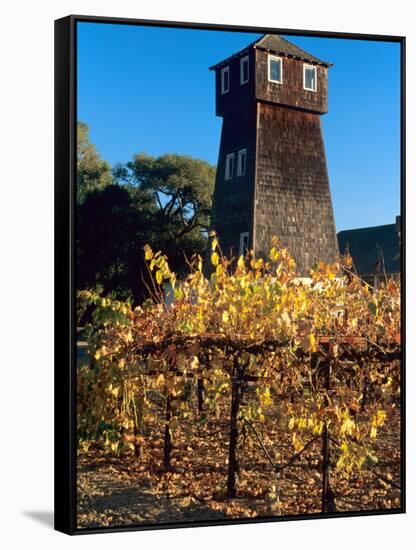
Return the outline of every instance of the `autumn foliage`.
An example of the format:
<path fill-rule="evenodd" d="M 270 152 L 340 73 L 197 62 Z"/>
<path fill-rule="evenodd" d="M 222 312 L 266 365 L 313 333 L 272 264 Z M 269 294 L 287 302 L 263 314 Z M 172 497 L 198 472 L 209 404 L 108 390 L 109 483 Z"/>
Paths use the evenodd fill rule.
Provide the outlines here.
<path fill-rule="evenodd" d="M 378 459 L 373 449 L 381 427 L 400 400 L 400 284 L 391 278 L 375 290 L 354 274 L 350 258 L 344 257 L 341 264 L 315 266 L 307 279 L 298 277 L 295 263 L 289 252 L 274 239 L 267 261 L 251 254 L 232 260 L 222 256 L 217 239 L 212 235 L 210 259 L 211 276 L 206 278 L 202 260 L 198 255 L 189 260 L 189 275 L 179 282 L 162 254 L 145 247 L 145 256 L 151 277 L 150 298 L 139 307 L 84 291 L 79 294 L 79 303 L 96 305 L 89 340 L 91 362 L 78 368 L 78 435 L 80 453 L 96 445 L 128 460 L 139 460 L 146 446 L 150 425 L 164 440 L 164 453 L 154 457 L 167 469 L 171 468 L 170 455 L 177 437 L 185 437 L 191 442 L 194 432 L 202 428 L 209 430 L 220 417 L 235 440 L 237 456 L 262 442 L 265 452 L 276 442 L 270 441 L 271 428 L 276 425 L 290 436 L 293 455 L 300 453 L 310 441 L 325 435 L 331 443 L 333 471 L 348 477 L 352 472 L 375 465 Z M 236 425 L 227 425 L 236 395 L 238 398 Z"/>

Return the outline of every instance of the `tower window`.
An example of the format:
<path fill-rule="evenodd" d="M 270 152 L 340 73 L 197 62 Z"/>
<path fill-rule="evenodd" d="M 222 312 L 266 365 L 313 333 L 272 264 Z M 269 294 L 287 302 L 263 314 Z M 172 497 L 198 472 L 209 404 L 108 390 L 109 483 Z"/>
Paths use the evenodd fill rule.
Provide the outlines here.
<path fill-rule="evenodd" d="M 247 83 L 249 80 L 249 58 L 250 57 L 246 56 L 240 59 L 240 83 L 241 85 Z"/>
<path fill-rule="evenodd" d="M 278 57 L 269 55 L 268 60 L 268 80 L 271 82 L 282 83 L 282 59 Z"/>
<path fill-rule="evenodd" d="M 248 232 L 247 232 L 240 233 L 239 253 L 239 256 L 243 255 L 244 256 L 245 256 L 248 250 L 249 246 L 249 234 Z"/>
<path fill-rule="evenodd" d="M 241 176 L 245 175 L 246 171 L 246 157 L 247 149 L 243 149 L 238 151 L 237 168 L 237 176 Z"/>
<path fill-rule="evenodd" d="M 307 90 L 316 92 L 317 88 L 316 67 L 314 66 L 304 64 L 304 89 Z"/>
<path fill-rule="evenodd" d="M 221 70 L 221 93 L 224 94 L 230 91 L 230 76 L 229 67 L 227 66 Z"/>
<path fill-rule="evenodd" d="M 234 153 L 232 153 L 226 155 L 225 174 L 225 179 L 228 180 L 233 178 L 234 172 Z"/>

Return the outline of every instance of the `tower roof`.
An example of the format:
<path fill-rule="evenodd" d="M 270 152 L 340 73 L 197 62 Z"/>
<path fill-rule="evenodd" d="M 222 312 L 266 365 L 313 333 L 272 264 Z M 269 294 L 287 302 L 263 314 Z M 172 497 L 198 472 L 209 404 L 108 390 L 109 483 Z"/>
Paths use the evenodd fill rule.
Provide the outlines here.
<path fill-rule="evenodd" d="M 248 51 L 252 48 L 267 51 L 273 53 L 282 55 L 311 63 L 328 67 L 332 66 L 332 64 L 326 61 L 321 60 L 305 51 L 281 36 L 272 34 L 266 34 L 238 52 L 209 68 L 214 70 L 228 63 L 234 58 Z"/>

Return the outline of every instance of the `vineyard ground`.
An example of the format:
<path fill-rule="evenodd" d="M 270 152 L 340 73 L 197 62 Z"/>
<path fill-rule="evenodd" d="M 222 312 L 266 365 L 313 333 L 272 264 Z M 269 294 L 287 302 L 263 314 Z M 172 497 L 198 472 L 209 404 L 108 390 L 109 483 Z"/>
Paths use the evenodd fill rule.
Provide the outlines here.
<path fill-rule="evenodd" d="M 179 431 L 172 456 L 173 472 L 162 471 L 163 442 L 161 426 L 155 425 L 149 428 L 143 457 L 137 460 L 132 457 L 118 458 L 93 448 L 78 457 L 78 528 L 87 528 L 155 523 L 186 522 L 234 518 L 319 513 L 321 504 L 321 440 L 316 441 L 283 475 L 280 484 L 280 505 L 276 500 L 274 489 L 275 477 L 273 470 L 253 438 L 248 437 L 249 444 L 243 449 L 240 439 L 240 469 L 237 486 L 239 495 L 233 499 L 225 499 L 227 468 L 227 430 L 220 429 L 227 424 L 218 418 L 216 427 L 221 431 L 212 437 L 213 426 L 210 422 L 209 432 L 198 431 L 198 437 L 190 437 L 187 427 Z M 357 474 L 351 475 L 349 480 L 342 478 L 333 468 L 331 474 L 331 487 L 334 492 L 337 511 L 343 512 L 399 508 L 400 504 L 400 489 L 390 484 L 400 485 L 400 412 L 396 407 L 388 417 L 390 421 L 381 428 L 375 447 L 378 463 L 373 469 L 365 468 Z M 293 453 L 289 432 L 274 422 L 275 427 L 267 434 L 265 441 L 275 461 L 285 463 Z M 384 480 L 376 476 L 374 472 L 381 474 Z"/>

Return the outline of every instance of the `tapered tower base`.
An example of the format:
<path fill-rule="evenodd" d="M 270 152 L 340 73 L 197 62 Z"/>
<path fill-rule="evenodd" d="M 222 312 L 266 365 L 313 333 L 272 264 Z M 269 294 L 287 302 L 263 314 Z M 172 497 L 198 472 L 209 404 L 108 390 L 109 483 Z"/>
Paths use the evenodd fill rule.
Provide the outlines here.
<path fill-rule="evenodd" d="M 316 261 L 323 261 L 329 263 L 336 261 L 338 257 L 338 249 L 321 126 L 320 116 L 317 114 L 258 102 L 256 183 L 255 188 L 253 226 L 253 248 L 257 256 L 267 256 L 272 236 L 276 235 L 283 245 L 287 247 L 294 257 L 299 273 L 305 276 Z"/>

